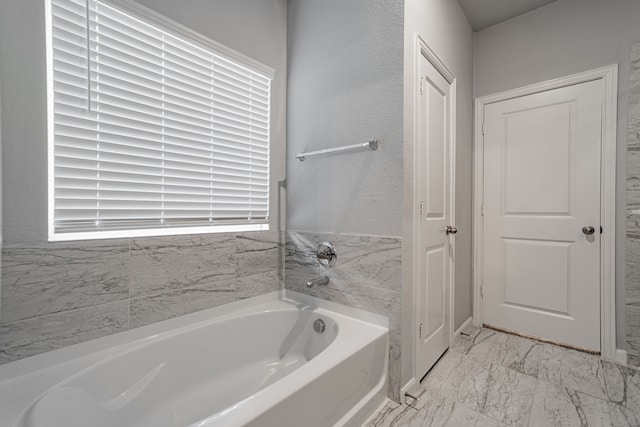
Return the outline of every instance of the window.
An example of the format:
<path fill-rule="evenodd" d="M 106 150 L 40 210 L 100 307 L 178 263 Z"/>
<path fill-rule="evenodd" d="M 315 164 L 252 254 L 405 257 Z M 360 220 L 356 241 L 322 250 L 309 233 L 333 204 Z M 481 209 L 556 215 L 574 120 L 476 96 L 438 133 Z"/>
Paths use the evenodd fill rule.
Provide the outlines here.
<path fill-rule="evenodd" d="M 264 229 L 268 228 L 270 87 L 272 74 L 266 67 L 203 38 L 135 4 L 103 0 L 50 0 L 49 75 L 49 227 L 51 240 Z"/>

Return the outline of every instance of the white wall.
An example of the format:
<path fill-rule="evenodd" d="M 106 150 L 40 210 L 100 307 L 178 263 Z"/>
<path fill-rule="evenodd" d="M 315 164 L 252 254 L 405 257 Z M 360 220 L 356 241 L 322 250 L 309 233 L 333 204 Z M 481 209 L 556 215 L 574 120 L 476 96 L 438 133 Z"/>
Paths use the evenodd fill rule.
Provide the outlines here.
<path fill-rule="evenodd" d="M 405 0 L 404 57 L 404 98 L 405 112 L 413 111 L 414 96 L 418 88 L 414 72 L 416 61 L 415 38 L 418 33 L 422 38 L 454 75 L 457 83 L 456 104 L 456 178 L 455 199 L 456 209 L 454 221 L 459 231 L 456 237 L 456 248 L 454 310 L 454 327 L 457 328 L 472 315 L 471 268 L 471 257 L 472 169 L 472 65 L 473 32 L 464 14 L 455 0 Z M 412 204 L 414 187 L 413 153 L 414 123 L 413 115 L 406 113 L 404 119 L 404 203 L 403 260 L 411 259 L 414 232 L 411 213 L 416 211 Z M 410 359 L 415 335 L 405 329 L 413 325 L 413 263 L 403 261 L 403 307 L 402 378 L 403 384 L 410 380 L 413 372 Z"/>
<path fill-rule="evenodd" d="M 615 63 L 619 64 L 618 88 L 617 170 L 616 217 L 616 274 L 617 342 L 619 348 L 624 348 L 624 314 L 625 284 L 624 263 L 625 221 L 625 194 L 626 180 L 625 165 L 628 113 L 629 57 L 631 44 L 640 40 L 640 2 L 636 0 L 562 0 L 522 16 L 476 33 L 475 42 L 475 96 L 482 96 L 596 68 Z"/>
<path fill-rule="evenodd" d="M 402 232 L 402 25 L 402 0 L 289 0 L 288 53 L 289 60 L 287 178 L 287 229 L 400 237 Z M 359 152 L 306 159 L 303 163 L 295 159 L 296 153 L 364 142 L 374 138 L 380 139 L 379 151 Z"/>
<path fill-rule="evenodd" d="M 0 6 L 0 95 L 3 126 L 2 133 L 4 148 L 2 161 L 4 209 L 4 239 L 6 243 L 42 242 L 47 240 L 47 146 L 45 58 L 45 1 L 2 0 Z M 275 69 L 276 73 L 273 83 L 272 142 L 272 217 L 277 217 L 284 209 L 277 210 L 278 181 L 284 177 L 284 150 L 286 139 L 286 0 L 232 0 L 205 2 L 198 0 L 141 0 L 142 3 L 206 36 L 222 43 Z"/>

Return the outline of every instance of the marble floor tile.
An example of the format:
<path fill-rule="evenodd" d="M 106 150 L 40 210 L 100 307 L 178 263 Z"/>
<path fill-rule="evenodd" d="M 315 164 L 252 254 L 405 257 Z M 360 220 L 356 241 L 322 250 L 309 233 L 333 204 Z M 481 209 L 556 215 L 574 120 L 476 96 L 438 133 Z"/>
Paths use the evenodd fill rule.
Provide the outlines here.
<path fill-rule="evenodd" d="M 492 369 L 482 369 L 466 378 L 459 387 L 456 400 L 467 407 L 511 426 L 527 426 L 532 405 L 531 397 L 535 391 L 537 380 L 531 377 L 503 367 Z"/>
<path fill-rule="evenodd" d="M 588 426 L 624 426 L 635 427 L 640 425 L 640 416 L 627 407 L 593 397 L 593 396 L 543 381 L 539 380 L 534 399 L 529 426 L 534 427 L 542 427 L 555 426 L 559 427 Z"/>
<path fill-rule="evenodd" d="M 480 359 L 463 355 L 454 351 L 448 351 L 435 365 L 422 381 L 422 386 L 427 389 L 446 397 L 456 399 L 461 392 L 460 388 L 465 381 L 470 377 L 483 370 L 490 370 L 495 366 Z"/>
<path fill-rule="evenodd" d="M 572 426 L 582 427 L 601 426 L 640 426 L 640 371 L 603 360 L 596 356 L 486 329 L 469 330 L 469 335 L 460 339 L 436 364 L 425 377 L 416 393 L 417 401 L 408 400 L 409 406 L 388 402 L 367 422 L 367 426 L 526 426 L 539 427 Z"/>
<path fill-rule="evenodd" d="M 500 427 L 505 425 L 498 421 L 475 411 L 447 398 L 442 397 L 428 391 L 423 390 L 416 404 L 401 406 L 394 402 L 390 402 L 364 425 L 368 427 L 390 427 L 394 426 L 421 427 Z"/>
<path fill-rule="evenodd" d="M 545 343 L 546 359 L 540 369 L 538 378 L 551 383 L 587 394 L 600 399 L 619 401 L 624 392 L 625 384 L 625 375 L 619 370 L 615 368 L 615 364 L 601 360 L 598 356 L 556 346 Z"/>
<path fill-rule="evenodd" d="M 451 350 L 464 355 L 468 355 L 476 357 L 483 358 L 487 356 L 491 350 L 499 333 L 492 330 L 482 328 L 484 329 L 474 329 L 469 336 L 462 336 L 451 348 Z"/>
<path fill-rule="evenodd" d="M 544 344 L 540 342 L 505 333 L 498 333 L 495 338 L 494 342 L 486 357 L 492 362 L 513 370 L 522 374 L 538 377 L 538 373 L 547 355 Z"/>

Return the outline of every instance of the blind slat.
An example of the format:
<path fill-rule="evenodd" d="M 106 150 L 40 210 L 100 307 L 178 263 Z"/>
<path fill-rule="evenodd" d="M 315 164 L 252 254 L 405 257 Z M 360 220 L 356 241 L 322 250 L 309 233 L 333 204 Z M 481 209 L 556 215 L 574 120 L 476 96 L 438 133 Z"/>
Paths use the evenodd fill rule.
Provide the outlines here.
<path fill-rule="evenodd" d="M 268 219 L 269 193 L 269 163 L 270 79 L 246 65 L 169 30 L 161 23 L 135 16 L 99 0 L 52 0 L 52 26 L 54 150 L 54 225 L 56 232 L 65 233 L 107 230 L 128 230 L 164 227 L 207 226 L 265 223 Z"/>

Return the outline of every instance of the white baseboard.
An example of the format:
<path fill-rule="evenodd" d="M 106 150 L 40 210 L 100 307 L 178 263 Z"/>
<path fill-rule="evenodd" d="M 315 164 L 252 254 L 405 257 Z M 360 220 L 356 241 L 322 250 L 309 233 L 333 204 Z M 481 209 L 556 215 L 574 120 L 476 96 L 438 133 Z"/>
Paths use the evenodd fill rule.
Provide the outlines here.
<path fill-rule="evenodd" d="M 405 384 L 406 385 L 401 388 L 401 397 L 400 395 L 401 402 L 399 402 L 403 405 L 407 404 L 407 394 L 414 395 L 415 395 L 420 385 L 419 381 L 418 381 L 414 378 L 413 378 Z"/>
<path fill-rule="evenodd" d="M 618 349 L 616 349 L 615 357 L 615 361 L 619 364 L 626 366 L 627 364 L 627 354 L 626 350 Z"/>
<path fill-rule="evenodd" d="M 470 317 L 454 332 L 454 338 L 458 337 L 462 331 L 468 327 L 472 324 L 473 319 L 474 318 Z"/>

